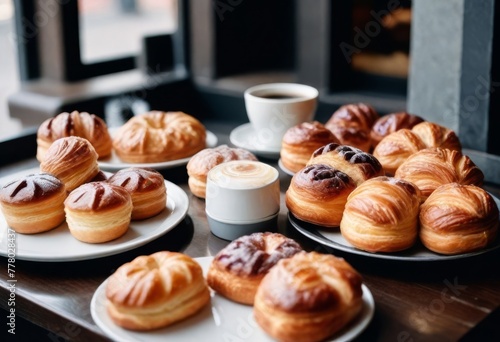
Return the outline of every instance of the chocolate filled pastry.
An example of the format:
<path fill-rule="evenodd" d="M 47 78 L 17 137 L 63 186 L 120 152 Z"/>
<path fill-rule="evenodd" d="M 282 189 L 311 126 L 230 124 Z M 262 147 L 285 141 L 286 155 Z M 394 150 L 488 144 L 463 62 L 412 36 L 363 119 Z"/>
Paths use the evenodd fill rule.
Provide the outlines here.
<path fill-rule="evenodd" d="M 425 120 L 419 116 L 411 114 L 407 112 L 399 112 L 385 115 L 381 117 L 376 121 L 372 127 L 370 134 L 372 145 L 372 149 L 386 136 L 394 132 L 404 128 L 406 129 L 410 129 L 417 125 Z"/>
<path fill-rule="evenodd" d="M 109 278 L 106 285 L 106 309 L 113 322 L 122 327 L 129 330 L 146 331 L 168 326 L 194 315 L 210 302 L 210 292 L 203 275 L 202 267 L 194 260 L 185 254 L 175 252 L 161 251 L 148 255 L 140 256 L 118 268 Z"/>
<path fill-rule="evenodd" d="M 254 297 L 258 287 L 262 279 L 265 275 L 279 260 L 290 257 L 303 250 L 297 242 L 278 233 L 261 232 L 243 236 L 233 241 L 218 253 L 214 258 L 208 270 L 207 279 L 208 285 L 215 291 L 225 297 L 236 302 L 252 305 L 254 301 Z"/>
<path fill-rule="evenodd" d="M 206 147 L 206 130 L 203 124 L 191 115 L 181 112 L 172 112 L 152 111 L 130 118 L 123 126 L 119 128 L 113 138 L 113 146 L 116 153 L 122 161 L 130 163 L 153 163 L 170 161 L 190 157 Z"/>
<path fill-rule="evenodd" d="M 370 252 L 394 252 L 407 249 L 414 245 L 418 234 L 418 218 L 420 202 L 420 190 L 410 182 L 390 177 L 382 176 L 368 180 L 359 186 L 349 195 L 340 225 L 341 234 L 350 244 L 359 249 Z"/>
<path fill-rule="evenodd" d="M 323 341 L 337 332 L 347 325 L 360 314 L 363 306 L 362 295 L 362 277 L 354 268 L 343 259 L 331 255 L 314 252 L 307 253 L 303 252 L 297 254 L 290 258 L 282 260 L 264 277 L 255 296 L 254 311 L 255 320 L 262 329 L 274 339 L 285 342 L 312 342 Z"/>
<path fill-rule="evenodd" d="M 189 161 L 186 166 L 188 175 L 188 184 L 191 191 L 194 195 L 200 198 L 206 198 L 206 185 L 208 172 L 214 167 L 222 163 L 235 160 L 245 160 L 258 161 L 257 157 L 252 153 L 242 148 L 233 148 L 226 145 L 221 145 L 214 148 L 207 148 L 195 154 Z"/>
<path fill-rule="evenodd" d="M 40 165 L 41 172 L 53 174 L 61 180 L 65 185 L 68 192 L 73 190 L 83 184 L 90 181 L 97 176 L 100 170 L 97 162 L 98 156 L 95 150 L 89 141 L 83 138 L 72 136 L 70 137 L 62 138 L 55 141 L 48 149 L 43 160 Z"/>
<path fill-rule="evenodd" d="M 420 189 L 423 201 L 438 187 L 444 184 L 456 182 L 460 184 L 481 186 L 483 184 L 484 174 L 472 161 L 469 157 L 456 150 L 452 150 L 439 148 L 427 148 L 419 151 L 408 158 L 396 171 L 395 177 L 406 180 L 413 183 Z"/>
<path fill-rule="evenodd" d="M 356 187 L 356 182 L 345 173 L 328 165 L 322 164 L 311 164 L 301 170 L 293 176 L 290 185 L 285 194 L 285 203 L 287 208 L 294 216 L 303 221 L 326 227 L 338 227 L 340 223 L 348 196 Z"/>
<path fill-rule="evenodd" d="M 9 226 L 19 233 L 28 234 L 32 234 L 39 233 L 53 229 L 62 223 L 65 217 L 64 208 L 64 201 L 67 195 L 64 184 L 56 177 L 50 174 L 44 173 L 38 173 L 36 174 L 31 174 L 5 184 L 0 190 L 0 205 L 6 221 Z"/>
<path fill-rule="evenodd" d="M 369 152 L 371 148 L 370 132 L 373 125 L 380 115 L 369 105 L 362 103 L 344 105 L 335 111 L 325 125 L 335 136 L 341 144 L 355 147 L 367 152 Z"/>
<path fill-rule="evenodd" d="M 74 136 L 78 136 L 87 139 L 92 145 L 96 151 L 100 159 L 110 156 L 112 151 L 112 140 L 106 124 L 104 120 L 94 114 L 90 114 L 86 112 L 74 111 L 70 113 L 67 112 L 61 113 L 52 118 L 45 120 L 40 126 L 37 131 L 37 159 L 41 162 L 43 161 L 46 151 L 55 140 L 65 137 Z"/>
<path fill-rule="evenodd" d="M 339 141 L 331 131 L 318 121 L 301 123 L 287 130 L 282 140 L 282 145 L 280 153 L 280 158 L 284 167 L 294 173 L 297 172 L 305 166 L 311 157 L 313 152 L 319 148 L 329 143 L 339 143 Z"/>
<path fill-rule="evenodd" d="M 353 179 L 357 186 L 368 179 L 378 176 L 384 175 L 384 171 L 380 162 L 371 154 L 364 152 L 361 150 L 350 146 L 331 143 L 320 148 L 313 153 L 307 165 L 316 164 L 326 164 L 347 174 Z"/>
<path fill-rule="evenodd" d="M 493 198 L 482 188 L 472 185 L 463 185 L 455 183 L 450 183 L 438 187 L 421 206 L 420 217 L 420 239 L 425 246 L 435 252 L 448 255 L 465 253 L 483 249 L 492 243 L 496 239 L 499 223 L 499 210 Z"/>
<path fill-rule="evenodd" d="M 132 206 L 132 202 L 131 197 L 128 191 L 121 187 L 104 182 L 92 182 L 81 185 L 70 193 L 64 202 L 64 208 L 68 227 L 72 235 L 77 239 L 83 242 L 92 243 L 101 243 L 113 240 L 123 235 L 127 232 L 131 220 Z"/>
<path fill-rule="evenodd" d="M 133 206 L 131 217 L 132 220 L 139 220 L 149 218 L 158 214 L 166 208 L 167 195 L 167 191 L 164 178 L 160 172 L 150 168 L 144 168 L 130 167 L 118 171 L 107 180 L 111 184 L 120 186 L 126 189 L 131 195 Z"/>

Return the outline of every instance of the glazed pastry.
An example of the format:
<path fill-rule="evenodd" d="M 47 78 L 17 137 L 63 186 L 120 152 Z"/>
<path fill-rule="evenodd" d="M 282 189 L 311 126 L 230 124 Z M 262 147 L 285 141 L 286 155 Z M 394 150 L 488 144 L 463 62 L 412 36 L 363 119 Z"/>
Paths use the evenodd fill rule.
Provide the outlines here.
<path fill-rule="evenodd" d="M 213 260 L 209 268 L 207 276 L 207 281 L 209 286 L 218 293 L 227 298 L 236 302 L 252 305 L 254 301 L 254 297 L 258 287 L 262 279 L 269 270 L 281 259 L 290 257 L 303 250 L 299 244 L 293 240 L 281 234 L 277 233 L 264 232 L 243 236 L 233 241 L 218 253 Z"/>
<path fill-rule="evenodd" d="M 357 186 L 366 180 L 374 177 L 384 175 L 384 171 L 379 161 L 372 155 L 350 146 L 335 144 L 337 143 L 330 143 L 320 148 L 313 153 L 307 165 L 316 164 L 326 164 L 347 174 L 353 179 Z"/>
<path fill-rule="evenodd" d="M 368 180 L 359 186 L 349 195 L 340 225 L 341 234 L 350 244 L 359 249 L 370 252 L 394 252 L 407 249 L 414 245 L 417 238 L 418 220 L 420 201 L 420 190 L 410 182 L 390 177 L 382 176 Z"/>
<path fill-rule="evenodd" d="M 311 164 L 301 170 L 293 176 L 290 185 L 285 194 L 285 202 L 286 206 L 291 213 L 300 220 L 325 227 L 338 227 L 340 223 L 348 196 L 356 187 L 354 180 L 345 173 L 325 164 Z"/>
<path fill-rule="evenodd" d="M 362 151 L 369 152 L 371 147 L 370 132 L 373 125 L 380 115 L 374 110 L 374 108 L 366 104 L 359 103 L 357 104 L 350 104 L 344 105 L 335 111 L 325 125 L 335 136 L 341 144 L 355 147 L 361 149 Z"/>
<path fill-rule="evenodd" d="M 421 206 L 420 217 L 420 239 L 425 246 L 435 252 L 450 255 L 471 252 L 487 247 L 496 239 L 499 223 L 499 210 L 493 198 L 483 189 L 472 185 L 463 185 L 455 183 L 450 183 L 438 187 Z"/>
<path fill-rule="evenodd" d="M 64 112 L 44 121 L 37 130 L 37 159 L 41 162 L 43 161 L 46 151 L 55 140 L 65 137 L 74 136 L 78 136 L 87 139 L 92 145 L 96 151 L 100 159 L 110 156 L 112 151 L 112 141 L 105 121 L 96 115 L 83 112 L 74 111 L 70 113 Z"/>
<path fill-rule="evenodd" d="M 255 320 L 262 329 L 274 339 L 285 342 L 312 342 L 323 341 L 340 330 L 360 314 L 363 305 L 362 296 L 362 276 L 343 259 L 334 256 L 330 254 L 309 253 L 301 252 L 290 258 L 282 260 L 264 277 L 255 296 L 254 313 Z"/>
<path fill-rule="evenodd" d="M 122 161 L 130 163 L 149 163 L 162 162 L 180 159 L 190 157 L 206 147 L 206 130 L 202 123 L 192 116 L 182 112 L 170 112 L 152 111 L 131 118 L 118 130 L 113 138 L 113 146 L 118 156 Z"/>
<path fill-rule="evenodd" d="M 141 331 L 153 330 L 170 325 L 194 315 L 210 302 L 210 292 L 204 278 L 202 269 L 198 263 L 187 255 L 175 252 L 161 251 L 153 254 L 140 256 L 118 268 L 111 276 L 106 284 L 107 312 L 114 323 L 126 329 Z"/>
<path fill-rule="evenodd" d="M 443 126 L 430 122 L 423 122 L 413 127 L 412 130 L 422 141 L 427 148 L 437 147 L 442 148 L 448 148 L 446 149 L 461 151 L 461 144 L 455 132 Z"/>
<path fill-rule="evenodd" d="M 142 168 L 130 167 L 118 171 L 107 180 L 111 184 L 121 186 L 127 190 L 131 195 L 133 206 L 131 217 L 132 220 L 146 219 L 158 214 L 166 208 L 167 192 L 164 178 L 160 172 L 150 168 Z"/>
<path fill-rule="evenodd" d="M 97 162 L 98 156 L 95 150 L 88 140 L 84 138 L 73 136 L 56 140 L 48 149 L 43 160 L 40 165 L 41 172 L 50 173 L 59 178 L 65 185 L 68 192 L 72 191 L 79 186 L 93 179 L 100 172 L 99 167 Z"/>
<path fill-rule="evenodd" d="M 206 194 L 207 173 L 214 167 L 222 163 L 235 160 L 245 160 L 258 161 L 257 157 L 252 153 L 244 149 L 238 148 L 232 148 L 225 145 L 221 145 L 214 148 L 207 148 L 195 154 L 189 161 L 186 166 L 188 175 L 188 184 L 191 191 L 194 195 L 200 198 L 205 198 Z"/>
<path fill-rule="evenodd" d="M 67 193 L 64 184 L 56 177 L 50 174 L 44 173 L 31 174 L 6 184 L 0 189 L 0 203 L 3 214 L 8 225 L 18 233 L 29 234 L 34 234 L 50 230 L 58 226 L 63 222 L 65 217 L 64 208 L 64 203 Z"/>
<path fill-rule="evenodd" d="M 428 148 L 417 152 L 408 158 L 396 171 L 395 177 L 406 180 L 413 183 L 420 189 L 423 202 L 435 189 L 441 185 L 449 183 L 469 184 L 481 186 L 483 182 L 484 176 L 482 172 L 472 161 L 468 156 L 462 155 L 459 151 L 439 148 Z"/>
<path fill-rule="evenodd" d="M 127 232 L 130 223 L 132 210 L 132 202 L 130 194 L 124 188 L 104 182 L 92 182 L 81 185 L 70 193 L 64 202 L 64 208 L 68 227 L 72 235 L 77 239 L 83 242 L 92 243 L 101 243 L 113 240 L 123 235 Z"/>
<path fill-rule="evenodd" d="M 294 173 L 297 172 L 305 166 L 311 157 L 312 153 L 319 148 L 329 143 L 340 143 L 333 133 L 322 124 L 316 121 L 299 124 L 287 130 L 282 140 L 282 145 L 280 153 L 281 161 L 284 167 Z"/>
<path fill-rule="evenodd" d="M 406 112 L 400 112 L 396 113 L 392 113 L 381 117 L 376 121 L 371 130 L 370 135 L 373 148 L 386 136 L 394 132 L 404 128 L 407 129 L 411 129 L 416 125 L 424 121 L 424 119 L 416 115 L 413 115 Z"/>

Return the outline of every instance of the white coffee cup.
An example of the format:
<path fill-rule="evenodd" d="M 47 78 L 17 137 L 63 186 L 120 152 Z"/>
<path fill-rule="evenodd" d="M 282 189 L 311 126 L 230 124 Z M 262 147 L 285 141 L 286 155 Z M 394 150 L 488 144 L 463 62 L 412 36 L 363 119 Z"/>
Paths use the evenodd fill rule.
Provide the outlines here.
<path fill-rule="evenodd" d="M 255 131 L 253 143 L 256 147 L 280 149 L 283 136 L 288 129 L 303 122 L 311 121 L 314 117 L 317 105 L 318 91 L 316 88 L 307 85 L 292 83 L 270 83 L 255 86 L 248 89 L 244 92 L 244 96 L 246 109 L 249 120 Z"/>

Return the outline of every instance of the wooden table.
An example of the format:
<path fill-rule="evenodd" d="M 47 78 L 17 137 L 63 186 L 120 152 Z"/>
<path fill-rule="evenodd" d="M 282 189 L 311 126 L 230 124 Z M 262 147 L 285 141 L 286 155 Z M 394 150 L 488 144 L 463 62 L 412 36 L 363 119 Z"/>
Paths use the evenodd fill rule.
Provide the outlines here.
<path fill-rule="evenodd" d="M 500 250 L 476 257 L 443 262 L 410 262 L 377 259 L 338 251 L 324 246 L 306 238 L 289 225 L 284 200 L 284 192 L 288 187 L 291 177 L 280 170 L 282 197 L 281 209 L 278 224 L 278 231 L 296 239 L 306 248 L 343 257 L 362 273 L 365 283 L 373 294 L 376 305 L 375 315 L 370 325 L 359 337 L 359 341 L 421 341 L 492 340 L 499 338 L 500 308 Z M 162 171 L 165 178 L 179 185 L 189 195 L 190 203 L 187 217 L 175 228 L 160 238 L 139 248 L 120 254 L 93 260 L 72 262 L 35 262 L 16 260 L 16 338 L 29 338 L 39 341 L 95 341 L 108 339 L 92 319 L 90 312 L 90 301 L 95 290 L 117 267 L 139 255 L 152 253 L 159 250 L 181 251 L 193 257 L 215 255 L 227 242 L 216 237 L 210 233 L 204 210 L 204 201 L 192 196 L 188 188 L 185 166 Z M 9 311 L 8 300 L 10 293 L 8 281 L 7 258 L 0 257 L 1 309 Z M 38 162 L 33 158 L 28 160 L 0 167 L 0 177 L 25 169 L 38 166 Z M 219 143 L 229 143 L 228 134 L 233 125 L 217 123 L 207 123 L 208 128 L 218 135 Z M 488 185 L 487 189 L 496 196 L 500 198 L 500 186 Z M 6 320 L 7 312 L 2 310 L 2 333 L 7 333 Z M 263 160 L 278 168 L 276 161 Z M 45 330 L 37 328 L 32 324 L 42 326 Z"/>

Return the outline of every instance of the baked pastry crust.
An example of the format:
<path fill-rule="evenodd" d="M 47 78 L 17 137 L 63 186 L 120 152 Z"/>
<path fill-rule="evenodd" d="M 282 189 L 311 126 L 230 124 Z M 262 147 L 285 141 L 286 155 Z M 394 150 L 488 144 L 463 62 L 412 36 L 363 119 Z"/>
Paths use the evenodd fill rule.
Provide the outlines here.
<path fill-rule="evenodd" d="M 144 168 L 130 167 L 118 171 L 108 179 L 108 183 L 124 187 L 130 194 L 132 199 L 133 207 L 131 219 L 136 220 L 146 219 L 158 214 L 166 208 L 167 198 L 167 191 L 164 178 L 160 172 L 150 168 Z"/>
<path fill-rule="evenodd" d="M 188 175 L 188 184 L 191 191 L 194 195 L 200 198 L 206 198 L 206 185 L 208 172 L 214 167 L 222 163 L 235 160 L 245 160 L 258 161 L 257 157 L 252 153 L 242 148 L 233 148 L 226 145 L 221 145 L 214 148 L 205 148 L 194 155 L 189 161 L 186 166 Z"/>
<path fill-rule="evenodd" d="M 386 136 L 394 132 L 404 128 L 406 129 L 410 129 L 417 125 L 425 120 L 419 116 L 411 114 L 407 112 L 398 112 L 385 115 L 381 117 L 376 121 L 372 127 L 370 134 L 372 145 L 372 149 Z"/>
<path fill-rule="evenodd" d="M 312 153 L 319 148 L 330 143 L 339 143 L 339 141 L 331 131 L 318 121 L 301 123 L 287 130 L 282 140 L 282 145 L 280 153 L 281 161 L 284 167 L 294 173 L 297 172 L 305 166 L 311 157 Z"/>
<path fill-rule="evenodd" d="M 236 302 L 251 305 L 253 304 L 256 291 L 262 279 L 273 266 L 281 259 L 290 257 L 302 250 L 301 246 L 293 240 L 279 233 L 260 232 L 244 236 L 234 240 L 217 254 L 210 265 L 207 275 L 207 281 L 209 286 L 218 293 L 225 297 Z"/>
<path fill-rule="evenodd" d="M 442 148 L 446 148 L 452 150 L 456 150 L 461 152 L 462 148 L 458 137 L 454 131 L 448 128 L 435 123 L 426 121 L 416 125 L 411 130 L 420 138 L 427 148 L 437 147 Z"/>
<path fill-rule="evenodd" d="M 156 329 L 167 326 L 191 316 L 199 311 L 210 302 L 210 291 L 205 281 L 201 267 L 197 262 L 185 254 L 175 252 L 161 251 L 148 255 L 140 256 L 118 268 L 108 280 L 106 287 L 106 306 L 108 314 L 114 323 L 126 329 L 143 331 Z"/>
<path fill-rule="evenodd" d="M 420 217 L 420 239 L 425 246 L 435 252 L 448 255 L 465 253 L 483 249 L 492 243 L 497 235 L 499 223 L 499 210 L 493 198 L 482 188 L 472 185 L 463 185 L 455 183 L 450 183 L 438 187 L 421 206 Z"/>
<path fill-rule="evenodd" d="M 107 125 L 104 120 L 94 114 L 90 114 L 86 112 L 73 111 L 72 113 L 64 112 L 59 114 L 52 118 L 45 120 L 39 127 L 37 131 L 37 159 L 41 162 L 43 161 L 46 151 L 55 140 L 65 137 L 74 136 L 78 136 L 87 139 L 92 145 L 96 151 L 100 159 L 110 156 L 112 151 L 112 140 Z"/>
<path fill-rule="evenodd" d="M 129 227 L 131 218 L 132 206 L 132 201 L 129 192 L 120 186 L 110 184 L 106 182 L 92 182 L 81 185 L 69 194 L 64 203 L 64 208 L 66 215 L 66 221 L 71 234 L 80 241 L 90 243 L 101 243 L 113 240 L 125 234 Z"/>
<path fill-rule="evenodd" d="M 93 179 L 99 172 L 99 167 L 97 162 L 98 156 L 95 150 L 91 144 L 87 139 L 75 136 L 71 136 L 56 140 L 48 149 L 43 160 L 40 165 L 41 172 L 50 173 L 56 176 L 64 183 L 68 192 L 72 191 L 79 186 Z"/>
<path fill-rule="evenodd" d="M 117 131 L 113 138 L 113 146 L 119 158 L 125 162 L 134 163 L 152 163 L 169 161 L 189 157 L 206 147 L 206 130 L 203 124 L 191 115 L 181 112 L 172 112 L 152 111 L 131 118 Z"/>
<path fill-rule="evenodd" d="M 0 202 L 2 211 L 6 220 L 7 224 L 17 232 L 24 234 L 32 234 L 44 232 L 53 229 L 62 223 L 65 219 L 64 206 L 64 201 L 67 195 L 66 189 L 63 183 L 56 177 L 47 173 L 38 173 L 25 176 L 4 185 L 0 190 Z"/>
<path fill-rule="evenodd" d="M 360 312 L 362 308 L 362 276 L 344 260 L 329 254 L 322 254 L 314 252 L 307 253 L 303 252 L 278 262 L 263 279 L 256 294 L 254 308 L 254 316 L 260 327 L 276 340 L 286 342 L 311 342 L 322 341 L 336 333 L 354 319 Z"/>
<path fill-rule="evenodd" d="M 326 227 L 338 227 L 340 223 L 348 196 L 356 187 L 355 181 L 345 173 L 330 166 L 325 164 L 311 164 L 301 170 L 293 176 L 290 185 L 285 194 L 285 203 L 287 208 L 294 216 L 303 221 Z"/>
<path fill-rule="evenodd" d="M 416 241 L 418 233 L 418 220 L 420 201 L 420 191 L 413 183 L 391 177 L 382 176 L 368 180 L 359 186 L 349 195 L 340 225 L 340 230 L 343 237 L 356 248 L 370 252 L 395 252 L 410 248 Z"/>

